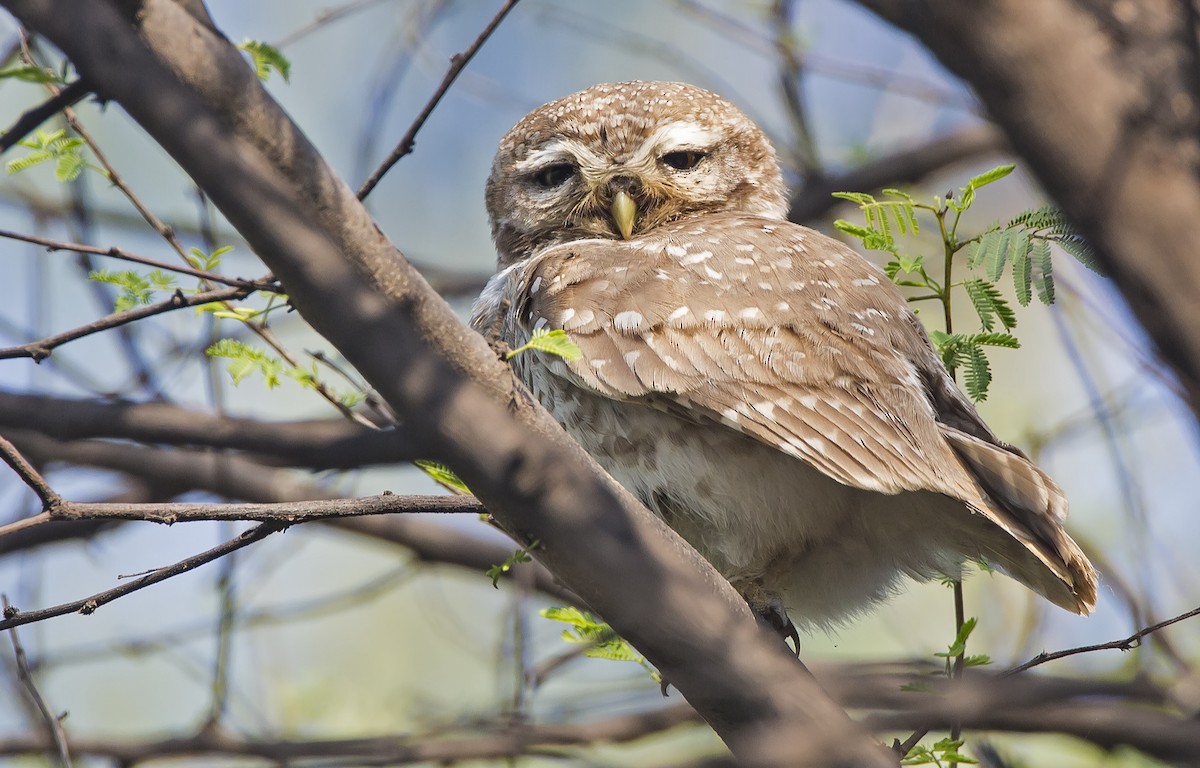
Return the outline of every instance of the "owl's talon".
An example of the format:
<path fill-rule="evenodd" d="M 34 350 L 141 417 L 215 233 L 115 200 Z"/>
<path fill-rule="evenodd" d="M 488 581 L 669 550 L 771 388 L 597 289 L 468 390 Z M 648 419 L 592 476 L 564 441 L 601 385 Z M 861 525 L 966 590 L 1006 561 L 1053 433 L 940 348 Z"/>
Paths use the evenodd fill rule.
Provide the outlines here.
<path fill-rule="evenodd" d="M 800 651 L 800 640 L 798 631 L 794 624 L 788 616 L 779 598 L 775 596 L 767 605 L 755 610 L 755 616 L 759 623 L 775 632 L 786 642 L 790 639 L 796 656 L 799 657 Z"/>

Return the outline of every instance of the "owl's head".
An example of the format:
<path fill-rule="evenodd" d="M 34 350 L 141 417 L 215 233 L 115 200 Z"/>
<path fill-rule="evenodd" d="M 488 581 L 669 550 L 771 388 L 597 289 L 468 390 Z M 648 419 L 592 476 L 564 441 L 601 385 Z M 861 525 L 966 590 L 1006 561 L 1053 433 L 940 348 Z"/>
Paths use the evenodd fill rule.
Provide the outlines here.
<path fill-rule="evenodd" d="M 501 267 L 525 258 L 545 246 L 586 238 L 635 238 L 664 223 L 696 214 L 733 210 L 778 219 L 786 217 L 787 199 L 775 152 L 766 136 L 742 111 L 714 93 L 685 83 L 640 81 L 597 85 L 540 107 L 524 117 L 501 140 L 487 185 L 486 200 Z"/>

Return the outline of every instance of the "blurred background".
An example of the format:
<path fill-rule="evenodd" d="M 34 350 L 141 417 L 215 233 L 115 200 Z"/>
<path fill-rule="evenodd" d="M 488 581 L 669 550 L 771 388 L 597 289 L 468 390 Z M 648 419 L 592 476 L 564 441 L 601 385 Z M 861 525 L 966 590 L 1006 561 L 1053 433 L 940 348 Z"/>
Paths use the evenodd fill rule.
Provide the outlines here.
<path fill-rule="evenodd" d="M 572 649 L 537 609 L 558 603 L 505 578 L 498 591 L 484 572 L 415 561 L 403 548 L 324 526 L 301 525 L 211 565 L 109 604 L 91 616 L 70 615 L 20 628 L 39 686 L 74 739 L 145 740 L 191 735 L 215 714 L 232 733 L 304 738 L 481 732 L 513 718 L 570 723 L 673 705 L 639 665 L 574 657 L 533 686 L 529 673 Z M 895 183 L 917 196 L 942 194 L 1010 158 L 971 95 L 915 42 L 849 2 L 734 0 L 580 3 L 563 0 L 521 0 L 442 100 L 407 155 L 366 201 L 383 231 L 464 314 L 495 263 L 481 194 L 496 142 L 533 107 L 598 82 L 634 79 L 685 80 L 716 91 L 745 109 L 773 138 L 810 225 L 833 234 L 833 218 L 859 219 L 854 207 L 834 206 L 824 191 L 887 163 L 924 158 Z M 1200 488 L 1195 422 L 1105 278 L 1056 253 L 1057 304 L 1018 309 L 1023 350 L 994 353 L 995 383 L 980 411 L 1002 437 L 1033 453 L 1073 502 L 1069 528 L 1103 571 L 1098 611 L 1085 620 L 1055 609 L 1001 576 L 976 573 L 966 582 L 967 614 L 981 619 L 968 650 L 990 655 L 999 670 L 1046 650 L 1103 642 L 1195 606 L 1200 569 L 1194 554 L 1200 524 L 1193 508 Z M 231 41 L 264 40 L 292 62 L 289 80 L 273 75 L 266 85 L 350 186 L 357 188 L 401 137 L 445 74 L 450 56 L 469 46 L 500 5 L 480 0 L 208 1 L 213 19 Z M 263 421 L 335 417 L 333 406 L 289 379 L 270 390 L 255 376 L 234 387 L 222 363 L 203 354 L 216 338 L 249 338 L 233 323 L 183 310 L 68 344 L 44 361 L 0 360 L 0 392 L 164 402 Z M 192 523 L 168 527 L 135 521 L 80 540 L 0 550 L 0 592 L 24 609 L 53 605 L 107 589 L 126 575 L 175 562 L 228 539 L 244 525 Z M 124 249 L 169 261 L 173 255 L 121 192 L 95 172 L 60 184 L 48 164 L 0 178 L 0 229 Z M 129 188 L 190 247 L 233 246 L 220 271 L 251 279 L 266 270 L 174 164 L 120 109 L 88 102 L 76 108 L 80 119 Z M 112 311 L 113 290 L 90 281 L 75 255 L 0 238 L 5 299 L 0 309 L 0 346 L 17 345 L 92 321 Z M 843 628 L 803 638 L 803 658 L 812 665 L 934 658 L 955 636 L 951 591 L 937 583 L 911 586 L 880 610 Z M 520 764 L 668 765 L 720 754 L 719 741 L 704 727 L 691 724 L 622 745 L 591 745 L 518 760 Z M 1184 676 L 1200 655 L 1200 624 L 1192 622 L 1135 651 L 1086 654 L 1054 663 L 1053 673 L 1128 678 L 1133 671 Z M 416 467 L 391 466 L 345 473 L 293 473 L 295 480 L 342 494 L 439 493 L 439 487 Z M 1107 754 L 1051 736 L 995 740 L 1018 764 L 1072 766 L 1150 764 L 1127 752 Z M 972 232 L 1047 201 L 1017 163 L 1017 172 L 983 191 L 960 231 Z M 114 499 L 130 481 L 125 473 L 56 460 L 45 467 L 53 488 L 72 500 Z M 11 651 L 4 640 L 0 741 L 38 727 L 17 689 Z M 294 315 L 276 313 L 270 328 L 297 356 L 333 351 Z M 40 84 L 0 80 L 0 125 L 47 98 Z M 9 472 L 0 473 L 0 524 L 37 512 L 34 495 Z M 472 515 L 437 521 L 468 535 L 512 545 Z M 20 43 L 14 21 L 0 14 L 0 44 L 11 53 Z M 938 253 L 939 241 L 924 233 L 910 248 Z M 177 758 L 185 765 L 229 764 L 229 758 Z M 922 316 L 936 329 L 940 315 L 928 308 Z M 126 269 L 98 258 L 91 268 Z"/>

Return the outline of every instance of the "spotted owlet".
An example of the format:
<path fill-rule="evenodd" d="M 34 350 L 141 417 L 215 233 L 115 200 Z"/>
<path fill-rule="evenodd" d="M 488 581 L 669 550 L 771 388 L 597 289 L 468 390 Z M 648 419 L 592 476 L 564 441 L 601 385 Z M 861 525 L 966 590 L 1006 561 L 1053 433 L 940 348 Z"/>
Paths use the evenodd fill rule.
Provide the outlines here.
<path fill-rule="evenodd" d="M 500 268 L 474 306 L 472 325 L 491 339 L 518 348 L 538 329 L 563 329 L 583 352 L 578 361 L 543 353 L 521 353 L 512 363 L 533 394 L 609 473 L 684 537 L 739 589 L 758 613 L 786 631 L 782 605 L 802 624 L 829 625 L 887 596 L 903 576 L 958 575 L 965 559 L 985 560 L 1061 607 L 1086 615 L 1095 605 L 1094 568 L 1062 527 L 1068 503 L 1054 481 L 1017 450 L 1000 441 L 956 386 L 903 297 L 878 269 L 842 243 L 786 220 L 787 199 L 774 149 L 760 129 L 732 104 L 705 90 L 681 83 L 629 82 L 598 85 L 533 110 L 502 138 L 487 185 L 486 200 Z"/>

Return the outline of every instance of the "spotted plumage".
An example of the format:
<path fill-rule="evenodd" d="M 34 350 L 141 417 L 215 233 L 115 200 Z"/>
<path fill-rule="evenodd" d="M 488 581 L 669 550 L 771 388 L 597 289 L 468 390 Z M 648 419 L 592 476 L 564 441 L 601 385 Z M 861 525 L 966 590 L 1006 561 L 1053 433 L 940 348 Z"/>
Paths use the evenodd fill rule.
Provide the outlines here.
<path fill-rule="evenodd" d="M 984 558 L 1060 606 L 1084 614 L 1095 604 L 1095 576 L 1090 563 L 1062 528 L 1067 503 L 1057 484 L 1016 450 L 1000 442 L 955 386 L 903 298 L 875 267 L 841 243 L 785 220 L 786 196 L 773 150 L 763 133 L 735 107 L 708 91 L 679 83 L 622 83 L 597 86 L 539 108 L 518 123 L 500 143 L 486 195 L 501 268 L 476 303 L 471 323 L 488 337 L 518 347 L 538 328 L 564 329 L 584 353 L 578 361 L 536 352 L 515 357 L 514 366 L 533 393 L 609 472 L 694 545 L 760 609 L 780 596 L 798 622 L 834 622 L 886 596 L 904 575 L 924 578 L 957 573 L 966 558 Z"/>

